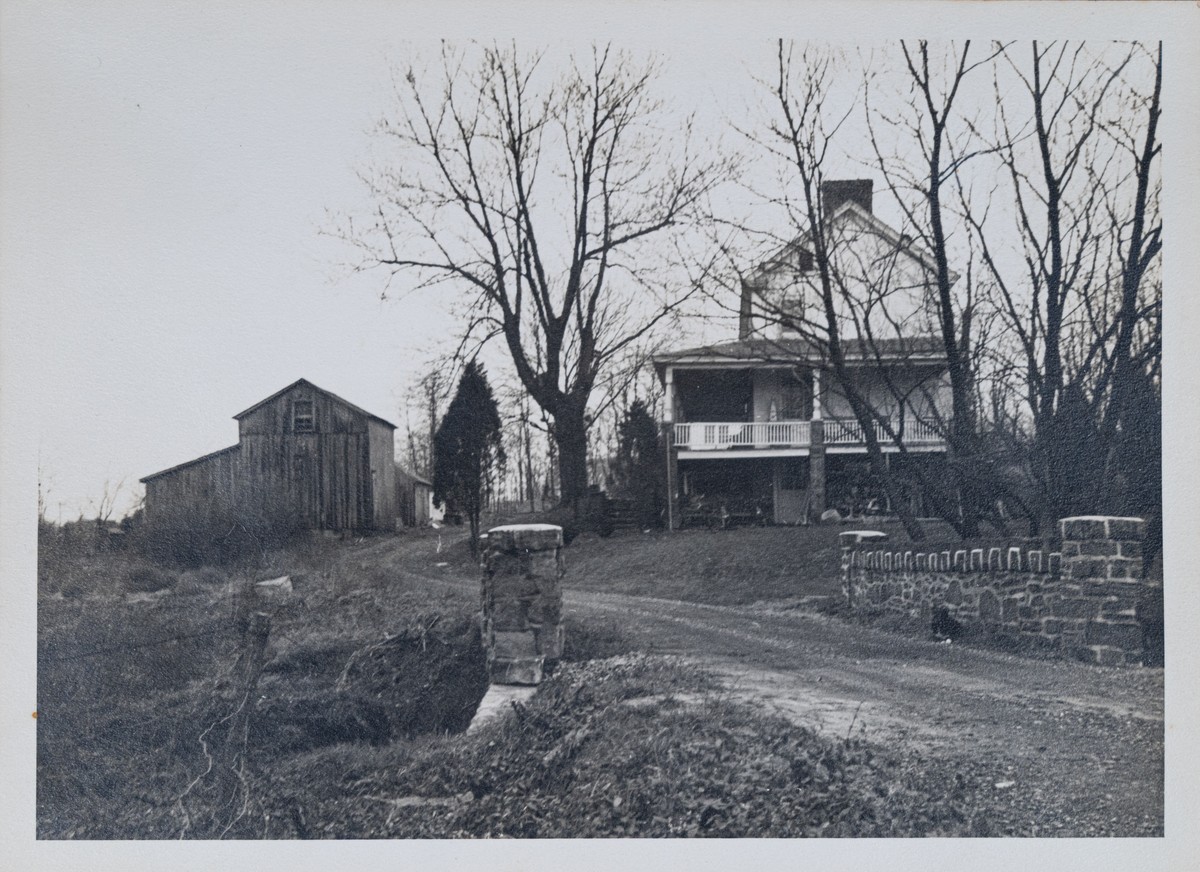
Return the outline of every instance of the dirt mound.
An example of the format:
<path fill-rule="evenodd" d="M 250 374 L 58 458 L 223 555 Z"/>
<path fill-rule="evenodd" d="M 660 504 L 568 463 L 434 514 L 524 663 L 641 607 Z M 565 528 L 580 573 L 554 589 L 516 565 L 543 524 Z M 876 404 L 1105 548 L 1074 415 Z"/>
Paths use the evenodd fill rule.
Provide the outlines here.
<path fill-rule="evenodd" d="M 466 729 L 487 689 L 486 658 L 477 625 L 468 619 L 449 623 L 435 615 L 418 619 L 410 629 L 354 652 L 338 681 L 339 687 L 353 690 L 357 695 L 377 701 L 386 710 L 394 735 L 408 737 L 425 733 L 457 733 Z"/>
<path fill-rule="evenodd" d="M 271 699 L 260 701 L 251 730 L 251 743 L 257 752 L 269 756 L 291 754 L 342 743 L 386 744 L 392 737 L 392 729 L 388 711 L 385 705 L 357 694 L 330 690 L 325 693 L 288 699 Z"/>
<path fill-rule="evenodd" d="M 467 728 L 487 688 L 486 662 L 477 627 L 470 620 L 448 621 L 434 615 L 418 615 L 404 630 L 360 648 L 337 642 L 299 646 L 270 661 L 264 669 L 265 681 L 253 722 L 251 741 L 256 752 L 270 758 L 345 743 L 381 745 L 398 738 L 430 733 L 458 733 Z"/>

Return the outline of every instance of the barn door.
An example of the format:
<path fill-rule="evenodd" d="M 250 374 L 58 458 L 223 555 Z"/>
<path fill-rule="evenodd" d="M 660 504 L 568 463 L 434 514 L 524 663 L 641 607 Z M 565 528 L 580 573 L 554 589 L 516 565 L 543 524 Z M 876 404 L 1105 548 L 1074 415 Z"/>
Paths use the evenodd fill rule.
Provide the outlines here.
<path fill-rule="evenodd" d="M 317 496 L 317 484 L 315 470 L 315 459 L 306 441 L 297 440 L 294 450 L 292 460 L 290 497 L 293 503 L 292 507 L 299 518 L 318 527 L 324 526 L 324 519 L 319 511 L 320 505 Z"/>

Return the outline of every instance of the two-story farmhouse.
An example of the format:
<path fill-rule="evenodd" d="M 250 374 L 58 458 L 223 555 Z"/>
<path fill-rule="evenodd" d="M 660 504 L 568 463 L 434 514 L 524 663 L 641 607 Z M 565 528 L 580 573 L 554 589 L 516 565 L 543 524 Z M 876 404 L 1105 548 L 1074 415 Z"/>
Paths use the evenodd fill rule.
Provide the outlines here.
<path fill-rule="evenodd" d="M 950 406 L 945 354 L 936 333 L 929 305 L 934 266 L 929 256 L 872 214 L 872 186 L 869 179 L 826 183 L 821 192 L 826 236 L 838 283 L 836 305 L 847 375 L 839 381 L 829 364 L 827 343 L 822 341 L 817 278 L 808 234 L 790 243 L 744 283 L 738 340 L 658 354 L 653 361 L 665 389 L 664 408 L 671 523 L 674 527 L 712 512 L 779 523 L 796 523 L 820 515 L 828 506 L 857 511 L 871 505 L 886 509 L 871 480 L 863 428 L 849 405 L 847 385 L 868 403 L 879 419 L 873 423 L 889 464 L 935 462 L 947 451 L 944 435 Z M 920 493 L 910 495 L 920 511 Z"/>
<path fill-rule="evenodd" d="M 256 503 L 285 506 L 310 528 L 333 530 L 393 529 L 399 512 L 394 446 L 394 425 L 302 379 L 234 416 L 239 428 L 238 444 L 141 479 L 146 488 L 145 508 L 148 520 L 178 512 L 203 511 L 216 504 L 247 505 Z"/>

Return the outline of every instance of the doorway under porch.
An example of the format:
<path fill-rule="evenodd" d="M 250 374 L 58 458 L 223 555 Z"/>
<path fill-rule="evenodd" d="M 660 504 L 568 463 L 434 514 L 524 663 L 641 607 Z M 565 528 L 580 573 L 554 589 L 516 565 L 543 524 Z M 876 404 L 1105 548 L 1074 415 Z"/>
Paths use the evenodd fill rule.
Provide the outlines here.
<path fill-rule="evenodd" d="M 682 526 L 726 526 L 750 524 L 805 524 L 813 515 L 811 478 L 812 465 L 808 456 L 788 456 L 727 459 L 680 459 L 678 468 L 680 520 Z"/>

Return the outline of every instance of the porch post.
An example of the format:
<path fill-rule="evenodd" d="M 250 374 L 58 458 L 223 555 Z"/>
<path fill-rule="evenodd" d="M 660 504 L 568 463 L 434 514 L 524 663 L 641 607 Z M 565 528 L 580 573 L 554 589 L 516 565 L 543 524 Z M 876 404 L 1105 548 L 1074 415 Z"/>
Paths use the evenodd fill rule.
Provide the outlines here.
<path fill-rule="evenodd" d="M 825 446 L 821 389 L 821 374 L 819 368 L 815 367 L 812 369 L 813 389 L 813 418 L 811 422 L 810 470 L 809 487 L 809 506 L 811 511 L 819 517 L 826 509 L 826 450 Z"/>
<path fill-rule="evenodd" d="M 667 423 L 673 423 L 674 415 L 674 396 L 673 373 L 673 367 L 666 367 L 664 375 L 664 406 L 662 420 Z"/>
<path fill-rule="evenodd" d="M 664 375 L 664 400 L 663 421 L 661 429 L 661 437 L 665 450 L 666 472 L 666 495 L 667 529 L 672 532 L 679 526 L 678 509 L 678 468 L 677 453 L 674 446 L 674 400 L 673 367 L 666 367 Z"/>
<path fill-rule="evenodd" d="M 809 461 L 810 470 L 809 485 L 809 506 L 811 511 L 819 517 L 826 509 L 826 450 L 823 429 L 823 421 L 819 418 L 815 418 L 811 423 L 811 443 Z"/>

